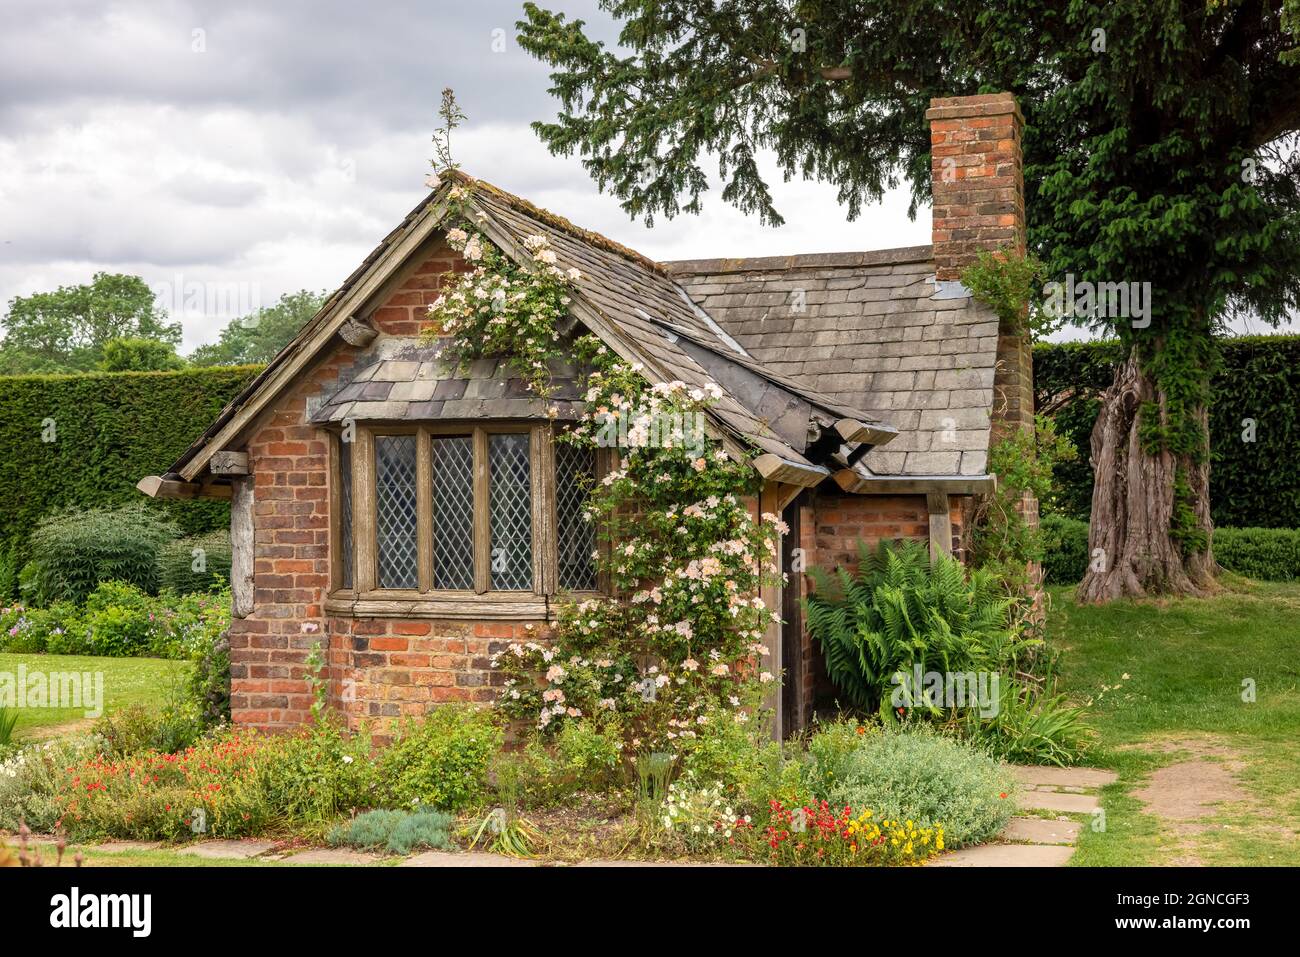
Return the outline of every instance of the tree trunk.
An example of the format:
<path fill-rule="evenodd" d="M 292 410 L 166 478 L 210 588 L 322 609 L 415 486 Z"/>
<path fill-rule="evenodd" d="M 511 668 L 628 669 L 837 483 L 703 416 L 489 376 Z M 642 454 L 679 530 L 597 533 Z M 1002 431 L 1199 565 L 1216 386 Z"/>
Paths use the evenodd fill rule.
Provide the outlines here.
<path fill-rule="evenodd" d="M 1169 529 L 1175 505 L 1175 476 L 1180 469 L 1189 487 L 1197 524 L 1205 531 L 1207 543 L 1212 530 L 1209 502 L 1208 414 L 1204 406 L 1196 412 L 1205 450 L 1199 461 L 1163 450 L 1149 456 L 1142 449 L 1139 433 L 1143 403 L 1156 402 L 1163 413 L 1166 400 L 1149 376 L 1142 372 L 1135 351 L 1118 367 L 1113 385 L 1102 395 L 1101 408 L 1091 438 L 1091 455 L 1095 478 L 1089 535 L 1090 566 L 1076 593 L 1079 601 L 1092 603 L 1158 594 L 1204 595 L 1215 591 L 1217 570 L 1211 546 L 1186 554 Z"/>

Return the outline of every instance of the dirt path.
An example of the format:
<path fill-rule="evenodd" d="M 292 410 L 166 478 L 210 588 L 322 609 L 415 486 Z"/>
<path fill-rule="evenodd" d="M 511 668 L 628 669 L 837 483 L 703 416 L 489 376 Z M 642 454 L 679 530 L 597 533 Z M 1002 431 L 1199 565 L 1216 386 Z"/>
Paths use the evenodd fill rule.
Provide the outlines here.
<path fill-rule="evenodd" d="M 1233 804 L 1256 805 L 1250 809 L 1262 812 L 1253 795 L 1240 784 L 1239 777 L 1247 762 L 1240 751 L 1215 738 L 1175 738 L 1143 744 L 1138 749 L 1152 753 L 1179 755 L 1178 759 L 1154 771 L 1143 786 L 1132 791 L 1132 796 L 1142 802 L 1145 811 L 1159 819 L 1166 832 L 1177 837 L 1177 854 L 1164 863 L 1174 866 L 1200 866 L 1204 863 L 1197 854 L 1197 837 L 1225 824 L 1224 806 Z"/>

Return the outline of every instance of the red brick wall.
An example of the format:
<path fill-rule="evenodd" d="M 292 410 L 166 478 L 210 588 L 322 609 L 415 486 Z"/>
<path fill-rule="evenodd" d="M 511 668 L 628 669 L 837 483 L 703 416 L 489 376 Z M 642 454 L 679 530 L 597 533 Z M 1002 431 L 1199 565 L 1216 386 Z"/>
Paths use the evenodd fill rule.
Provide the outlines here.
<path fill-rule="evenodd" d="M 503 677 L 490 668 L 490 657 L 512 641 L 536 640 L 544 634 L 544 623 L 449 621 L 445 620 L 359 619 L 332 617 L 327 621 L 330 638 L 329 671 L 332 705 L 345 715 L 352 728 L 364 720 L 374 725 L 393 719 L 424 714 L 429 708 L 447 702 L 491 702 Z"/>
<path fill-rule="evenodd" d="M 246 445 L 254 486 L 254 612 L 231 623 L 232 719 L 237 723 L 279 729 L 306 722 L 312 701 L 306 678 L 306 657 L 317 642 L 327 647 L 331 692 L 353 721 L 363 716 L 387 717 L 415 713 L 433 703 L 446 700 L 486 700 L 490 695 L 486 660 L 491 640 L 514 636 L 517 626 L 460 622 L 361 620 L 324 616 L 324 601 L 329 587 L 331 526 L 328 465 L 328 432 L 308 421 L 307 398 L 332 392 L 342 372 L 357 359 L 359 351 L 339 341 L 335 349 L 296 382 L 260 419 Z M 462 266 L 448 246 L 436 249 L 372 316 L 382 334 L 409 336 L 419 333 L 428 304 L 436 298 L 442 274 Z"/>

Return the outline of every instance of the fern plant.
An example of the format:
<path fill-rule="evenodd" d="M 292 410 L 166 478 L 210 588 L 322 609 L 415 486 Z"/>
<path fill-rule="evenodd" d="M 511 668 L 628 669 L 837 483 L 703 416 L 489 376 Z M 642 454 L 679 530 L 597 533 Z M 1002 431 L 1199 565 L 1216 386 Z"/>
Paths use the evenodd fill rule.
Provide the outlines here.
<path fill-rule="evenodd" d="M 915 542 L 881 543 L 873 553 L 865 543 L 859 546 L 860 562 L 855 575 L 839 568 L 832 574 L 820 569 L 809 570 L 817 590 L 804 603 L 807 627 L 822 649 L 829 677 L 848 703 L 860 710 L 885 712 L 896 673 L 911 673 L 917 664 L 923 672 L 995 671 L 1014 657 L 1024 643 L 1009 624 L 1012 602 L 993 575 L 979 571 L 969 572 L 955 559 L 943 556 L 932 563 L 925 545 Z"/>

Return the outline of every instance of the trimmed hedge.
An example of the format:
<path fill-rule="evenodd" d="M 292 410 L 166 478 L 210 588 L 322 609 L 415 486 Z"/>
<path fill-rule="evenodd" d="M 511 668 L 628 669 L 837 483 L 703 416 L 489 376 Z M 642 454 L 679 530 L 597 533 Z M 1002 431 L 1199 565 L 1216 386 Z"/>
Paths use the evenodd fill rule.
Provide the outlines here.
<path fill-rule="evenodd" d="M 254 366 L 191 369 L 177 372 L 130 373 L 0 377 L 0 503 L 0 600 L 14 597 L 15 574 L 29 559 L 28 540 L 39 519 L 65 507 L 98 507 L 146 501 L 134 487 L 141 477 L 163 471 L 201 434 L 223 407 L 261 368 Z M 216 500 L 154 503 L 186 533 L 194 534 L 219 529 L 228 525 L 228 504 Z"/>
<path fill-rule="evenodd" d="M 1276 581 L 1288 581 L 1300 579 L 1300 529 L 1248 528 L 1225 528 L 1214 531 L 1213 546 L 1215 558 L 1224 568 L 1257 579 Z"/>
<path fill-rule="evenodd" d="M 1256 579 L 1268 581 L 1290 581 L 1300 579 L 1300 529 L 1238 528 L 1225 527 L 1214 529 L 1213 540 L 1214 557 L 1223 568 Z M 1043 564 L 1047 584 L 1077 584 L 1082 578 L 1088 566 L 1088 526 L 1086 522 L 1057 515 L 1043 517 L 1042 526 L 1046 546 Z"/>
<path fill-rule="evenodd" d="M 1213 398 L 1210 416 L 1211 474 L 1211 509 L 1215 525 L 1236 528 L 1300 528 L 1300 334 L 1229 338 L 1221 341 L 1222 365 L 1212 380 Z M 1071 439 L 1081 451 L 1079 461 L 1059 464 L 1053 474 L 1060 491 L 1043 508 L 1086 521 L 1090 511 L 1093 480 L 1088 454 L 1091 433 L 1099 407 L 1098 394 L 1112 383 L 1114 366 L 1124 355 L 1117 341 L 1037 345 L 1034 351 L 1035 398 L 1039 412 L 1062 396 L 1076 395 L 1051 413 L 1059 433 Z M 1242 441 L 1247 419 L 1254 420 L 1254 442 Z"/>

